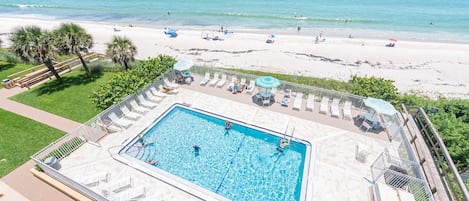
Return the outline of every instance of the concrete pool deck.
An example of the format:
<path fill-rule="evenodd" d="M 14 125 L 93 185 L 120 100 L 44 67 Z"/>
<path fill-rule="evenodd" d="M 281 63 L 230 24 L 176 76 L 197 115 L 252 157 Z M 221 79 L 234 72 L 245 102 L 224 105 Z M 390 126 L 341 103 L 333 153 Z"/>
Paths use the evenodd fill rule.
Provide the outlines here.
<path fill-rule="evenodd" d="M 287 122 L 294 127 L 294 137 L 304 139 L 313 143 L 313 148 L 309 174 L 307 182 L 307 200 L 341 200 L 362 201 L 369 200 L 369 189 L 371 185 L 367 179 L 371 178 L 370 166 L 377 157 L 390 143 L 385 132 L 373 133 L 360 131 L 353 121 L 330 117 L 330 115 L 319 114 L 319 103 L 315 104 L 313 111 L 305 111 L 305 99 L 300 111 L 292 110 L 291 107 L 285 108 L 276 103 L 268 107 L 262 107 L 253 103 L 251 98 L 255 93 L 248 95 L 243 93 L 234 95 L 230 93 L 224 88 L 219 88 L 207 86 L 198 86 L 201 77 L 197 77 L 192 86 L 180 85 L 178 95 L 169 95 L 154 109 L 149 112 L 132 126 L 126 130 L 107 135 L 99 141 L 101 147 L 86 143 L 69 156 L 62 160 L 60 172 L 68 177 L 78 181 L 83 180 L 86 175 L 105 171 L 110 173 L 111 181 L 126 176 L 132 177 L 135 186 L 142 185 L 146 187 L 147 196 L 159 194 L 163 200 L 201 200 L 197 196 L 193 196 L 196 192 L 185 192 L 175 187 L 141 172 L 112 158 L 112 155 L 117 153 L 124 143 L 152 123 L 152 121 L 175 102 L 185 102 L 194 107 L 283 133 Z M 355 160 L 355 149 L 357 145 L 367 147 L 370 154 L 367 161 L 363 163 Z M 353 110 L 354 115 L 358 114 L 361 110 Z"/>

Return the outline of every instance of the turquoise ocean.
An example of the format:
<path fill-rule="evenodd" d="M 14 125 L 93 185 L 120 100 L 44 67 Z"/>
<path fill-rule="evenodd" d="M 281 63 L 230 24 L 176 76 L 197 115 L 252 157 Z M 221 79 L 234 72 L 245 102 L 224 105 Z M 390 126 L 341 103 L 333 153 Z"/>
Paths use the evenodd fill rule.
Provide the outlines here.
<path fill-rule="evenodd" d="M 321 0 L 223 0 L 171 0 L 167 1 L 155 0 L 78 0 L 0 0 L 0 16 L 9 17 L 15 16 L 50 19 L 94 21 L 114 23 L 124 25 L 130 24 L 154 27 L 172 26 L 180 29 L 186 27 L 209 27 L 213 28 L 223 26 L 231 31 L 246 31 L 286 33 L 305 35 L 314 35 L 323 32 L 327 35 L 341 37 L 352 35 L 356 37 L 384 39 L 391 37 L 406 40 L 469 43 L 469 0 Z"/>

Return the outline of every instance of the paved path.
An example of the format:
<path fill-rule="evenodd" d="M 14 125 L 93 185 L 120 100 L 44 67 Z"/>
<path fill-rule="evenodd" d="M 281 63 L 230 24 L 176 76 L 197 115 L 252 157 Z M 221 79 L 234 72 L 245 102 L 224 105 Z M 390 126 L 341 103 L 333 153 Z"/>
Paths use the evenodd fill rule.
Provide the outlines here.
<path fill-rule="evenodd" d="M 5 194 L 4 197 L 0 197 L 1 200 L 10 198 L 16 201 L 28 200 L 35 201 L 51 200 L 72 201 L 72 199 L 60 191 L 50 186 L 34 176 L 29 170 L 34 167 L 34 162 L 30 160 L 2 178 L 0 182 L 0 193 Z M 69 132 L 75 129 L 82 124 L 41 110 L 14 101 L 7 99 L 26 90 L 24 89 L 16 87 L 12 89 L 6 89 L 4 88 L 0 89 L 0 108 L 26 117 L 66 132 Z"/>

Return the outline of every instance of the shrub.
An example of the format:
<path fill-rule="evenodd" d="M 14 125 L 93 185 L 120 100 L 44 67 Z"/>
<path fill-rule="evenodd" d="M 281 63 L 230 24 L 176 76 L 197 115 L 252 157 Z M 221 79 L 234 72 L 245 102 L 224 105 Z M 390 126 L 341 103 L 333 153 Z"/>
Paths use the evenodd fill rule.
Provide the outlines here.
<path fill-rule="evenodd" d="M 130 70 L 116 73 L 108 82 L 100 86 L 90 97 L 92 101 L 98 109 L 102 109 L 103 110 L 119 102 L 125 97 L 130 94 L 135 93 L 140 89 L 144 87 L 148 84 L 152 82 L 162 74 L 171 69 L 176 61 L 173 57 L 160 55 L 158 57 L 148 60 L 143 61 L 139 61 L 135 67 Z"/>
<path fill-rule="evenodd" d="M 365 97 L 372 97 L 382 99 L 390 102 L 396 106 L 400 103 L 397 88 L 393 84 L 394 81 L 390 80 L 386 80 L 382 78 L 373 77 L 360 77 L 355 74 L 349 82 L 350 86 L 352 95 L 353 94 Z"/>

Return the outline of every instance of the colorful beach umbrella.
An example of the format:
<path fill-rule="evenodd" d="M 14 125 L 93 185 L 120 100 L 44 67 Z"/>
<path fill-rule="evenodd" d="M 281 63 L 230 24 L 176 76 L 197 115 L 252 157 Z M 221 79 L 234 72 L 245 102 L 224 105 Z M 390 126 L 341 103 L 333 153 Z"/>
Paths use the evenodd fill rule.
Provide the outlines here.
<path fill-rule="evenodd" d="M 173 65 L 174 70 L 182 71 L 190 69 L 194 64 L 195 63 L 191 60 L 181 60 L 177 62 Z"/>
<path fill-rule="evenodd" d="M 378 113 L 388 115 L 393 115 L 397 113 L 397 111 L 394 107 L 393 105 L 388 102 L 381 99 L 378 99 L 369 97 L 364 100 L 364 103 L 366 106 L 371 108 Z"/>
<path fill-rule="evenodd" d="M 281 83 L 280 80 L 277 79 L 271 76 L 261 76 L 256 79 L 256 85 L 262 88 L 270 89 L 279 87 Z"/>

